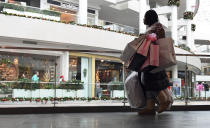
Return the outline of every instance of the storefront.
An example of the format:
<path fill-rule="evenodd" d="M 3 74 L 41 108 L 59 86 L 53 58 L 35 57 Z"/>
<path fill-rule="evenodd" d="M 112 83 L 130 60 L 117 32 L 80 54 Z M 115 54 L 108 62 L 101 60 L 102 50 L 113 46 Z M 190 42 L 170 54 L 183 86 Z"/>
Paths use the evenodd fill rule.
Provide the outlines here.
<path fill-rule="evenodd" d="M 69 62 L 69 80 L 80 80 L 85 83 L 84 84 L 83 96 L 86 97 L 99 97 L 103 96 L 112 97 L 123 97 L 124 93 L 120 92 L 123 90 L 122 80 L 123 82 L 123 68 L 122 64 L 118 58 L 96 55 L 77 53 L 70 53 Z M 114 93 L 118 91 L 123 94 L 116 93 Z"/>
<path fill-rule="evenodd" d="M 16 81 L 24 77 L 24 78 L 29 79 L 31 80 L 32 76 L 36 73 L 34 72 L 39 72 L 39 80 L 43 82 L 47 82 L 54 81 L 55 79 L 55 67 L 56 57 L 54 56 L 42 55 L 32 54 L 20 53 L 4 52 L 0 52 L 0 81 Z"/>
<path fill-rule="evenodd" d="M 121 81 L 122 83 L 123 77 L 123 70 L 122 63 L 117 62 L 113 62 L 105 60 L 98 60 L 98 59 L 95 61 L 96 65 L 96 94 L 99 98 L 101 96 L 114 97 L 113 91 L 118 89 L 117 88 L 117 87 L 119 88 Z"/>

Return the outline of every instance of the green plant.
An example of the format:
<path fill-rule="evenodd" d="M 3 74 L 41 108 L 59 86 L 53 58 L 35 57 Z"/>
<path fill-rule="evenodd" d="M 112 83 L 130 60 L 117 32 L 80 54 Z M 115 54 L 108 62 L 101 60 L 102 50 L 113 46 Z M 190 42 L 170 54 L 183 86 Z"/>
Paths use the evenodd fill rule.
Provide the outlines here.
<path fill-rule="evenodd" d="M 186 19 L 190 19 L 193 20 L 194 14 L 193 12 L 187 11 L 185 12 L 184 13 L 184 17 L 182 18 Z"/>
<path fill-rule="evenodd" d="M 71 81 L 61 82 L 59 87 L 57 88 L 62 89 L 66 89 L 69 90 L 67 89 L 73 90 L 77 90 L 84 89 L 83 83 L 84 85 L 84 83 L 79 80 L 73 80 Z"/>
<path fill-rule="evenodd" d="M 168 2 L 168 6 L 174 6 L 174 5 L 178 7 L 180 6 L 180 0 L 169 0 Z"/>
<path fill-rule="evenodd" d="M 0 89 L 1 91 L 0 92 L 3 94 L 7 94 L 12 93 L 12 89 L 11 88 L 13 84 L 14 83 L 6 82 L 4 83 L 0 83 Z"/>
<path fill-rule="evenodd" d="M 190 52 L 191 51 L 189 47 L 184 44 L 180 44 L 179 46 L 178 44 L 178 47 Z"/>
<path fill-rule="evenodd" d="M 24 7 L 19 5 L 17 5 L 6 3 L 0 3 L 3 4 L 3 7 L 9 9 L 11 9 L 19 11 L 24 11 Z"/>
<path fill-rule="evenodd" d="M 28 12 L 37 13 L 41 14 L 41 10 L 38 8 L 26 7 L 25 6 L 25 11 Z"/>
<path fill-rule="evenodd" d="M 60 12 L 58 12 L 47 10 L 42 10 L 42 12 L 41 10 L 42 14 L 49 15 L 49 16 L 53 16 L 60 17 Z"/>
<path fill-rule="evenodd" d="M 46 89 L 53 89 L 54 85 L 53 83 L 46 83 L 48 84 L 43 84 L 43 87 L 41 88 Z"/>
<path fill-rule="evenodd" d="M 2 58 L 4 59 L 0 59 L 0 65 L 4 64 L 8 65 L 12 65 L 13 64 L 11 60 L 9 59 L 8 59 Z"/>
<path fill-rule="evenodd" d="M 124 90 L 124 84 L 123 83 L 118 81 L 115 81 L 110 83 L 111 85 L 111 90 Z"/>
<path fill-rule="evenodd" d="M 191 30 L 194 31 L 196 30 L 196 25 L 194 24 L 191 25 Z"/>
<path fill-rule="evenodd" d="M 38 83 L 32 83 L 30 79 L 24 78 L 20 78 L 22 79 L 18 79 L 18 80 L 14 86 L 13 85 L 13 89 L 20 89 L 31 90 L 40 89 L 40 84 Z"/>

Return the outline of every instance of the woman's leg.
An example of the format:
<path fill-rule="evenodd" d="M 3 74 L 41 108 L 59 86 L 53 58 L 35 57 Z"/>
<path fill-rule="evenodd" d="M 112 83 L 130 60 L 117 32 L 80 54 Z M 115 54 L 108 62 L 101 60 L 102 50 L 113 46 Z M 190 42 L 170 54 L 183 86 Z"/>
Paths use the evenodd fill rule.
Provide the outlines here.
<path fill-rule="evenodd" d="M 146 107 L 142 110 L 137 113 L 140 115 L 155 115 L 156 111 L 155 113 L 155 99 L 157 96 L 158 92 L 154 91 L 147 91 L 145 92 L 146 98 Z"/>
<path fill-rule="evenodd" d="M 167 89 L 163 89 L 165 90 L 162 90 L 158 93 L 157 98 L 157 99 L 159 103 L 159 107 L 157 111 L 159 113 L 163 112 L 163 111 L 167 110 L 172 103 L 173 101 L 171 95 L 170 95 L 168 90 Z"/>

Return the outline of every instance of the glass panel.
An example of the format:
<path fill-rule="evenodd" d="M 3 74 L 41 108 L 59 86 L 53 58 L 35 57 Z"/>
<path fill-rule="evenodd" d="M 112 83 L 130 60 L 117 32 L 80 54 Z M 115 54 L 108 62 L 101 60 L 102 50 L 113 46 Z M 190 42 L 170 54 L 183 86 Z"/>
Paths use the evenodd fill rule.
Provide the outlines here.
<path fill-rule="evenodd" d="M 1 101 L 3 101 L 0 105 L 1 106 L 2 105 L 10 107 L 20 107 L 25 106 L 23 107 L 38 106 L 53 106 L 52 102 L 48 102 L 51 98 L 55 97 L 54 93 L 55 77 L 55 65 L 56 57 L 52 56 L 44 55 L 31 54 L 34 52 L 28 53 L 22 53 L 6 52 L 2 52 L 1 50 L 0 55 L 0 95 Z"/>

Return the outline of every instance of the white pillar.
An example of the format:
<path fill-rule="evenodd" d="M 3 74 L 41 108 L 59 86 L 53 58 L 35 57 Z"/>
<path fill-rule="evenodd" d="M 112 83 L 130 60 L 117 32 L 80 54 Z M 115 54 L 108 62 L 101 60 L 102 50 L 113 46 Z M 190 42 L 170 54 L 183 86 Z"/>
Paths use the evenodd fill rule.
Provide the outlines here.
<path fill-rule="evenodd" d="M 144 16 L 148 8 L 148 3 L 147 5 L 148 1 L 149 0 L 139 0 L 139 35 L 141 33 L 145 33 L 146 29 L 146 25 L 144 25 Z"/>
<path fill-rule="evenodd" d="M 87 0 L 79 0 L 79 23 L 82 24 L 87 24 L 87 16 L 88 4 L 87 6 L 88 2 Z"/>
<path fill-rule="evenodd" d="M 177 24 L 178 20 L 178 16 L 176 15 L 178 15 L 178 11 L 177 6 L 173 6 L 171 7 L 172 9 L 171 17 L 172 23 L 171 31 L 172 35 L 172 39 L 174 40 L 174 44 L 177 45 L 178 45 L 178 31 L 177 33 L 178 29 L 178 22 Z M 172 78 L 174 79 L 178 78 L 178 69 L 177 65 L 174 65 L 172 68 Z"/>
<path fill-rule="evenodd" d="M 177 40 L 178 36 L 177 32 L 178 26 L 177 28 L 178 25 L 177 24 L 178 20 L 177 13 L 178 15 L 177 6 L 172 6 L 172 15 L 171 13 L 172 21 L 172 26 L 171 30 L 172 34 L 172 39 L 174 40 L 174 44 L 177 45 L 178 45 L 178 38 Z"/>
<path fill-rule="evenodd" d="M 5 0 L 5 3 L 8 3 L 8 0 Z"/>
<path fill-rule="evenodd" d="M 61 57 L 60 61 L 61 61 L 60 65 L 61 71 L 60 75 L 63 75 L 64 76 L 64 80 L 66 81 L 70 78 L 68 78 L 69 74 L 69 52 L 63 52 L 63 55 L 59 56 Z"/>
<path fill-rule="evenodd" d="M 47 10 L 50 9 L 50 5 L 48 4 L 47 0 L 40 0 L 40 9 L 44 10 L 47 9 Z"/>
<path fill-rule="evenodd" d="M 187 45 L 191 50 L 192 51 L 196 51 L 196 48 L 194 43 L 194 39 L 192 33 L 191 27 L 192 23 L 192 20 L 188 19 L 187 22 Z M 186 1 L 186 11 L 192 11 L 192 7 L 190 6 L 192 5 L 191 2 L 193 1 L 187 0 Z"/>
<path fill-rule="evenodd" d="M 186 0 L 186 11 L 192 11 L 192 6 L 191 8 L 192 3 L 191 5 L 191 0 Z"/>
<path fill-rule="evenodd" d="M 89 95 L 88 94 L 89 90 L 88 86 L 90 85 L 88 85 L 89 81 L 88 82 L 89 78 L 89 59 L 87 58 L 83 58 L 82 56 L 81 61 L 81 81 L 84 82 L 84 88 L 83 93 L 81 97 L 86 97 L 86 99 Z"/>
<path fill-rule="evenodd" d="M 172 67 L 172 78 L 175 79 L 173 78 L 178 78 L 178 69 L 177 65 L 176 65 Z"/>
<path fill-rule="evenodd" d="M 98 25 L 99 19 L 99 11 L 97 10 L 95 10 L 95 25 Z"/>

